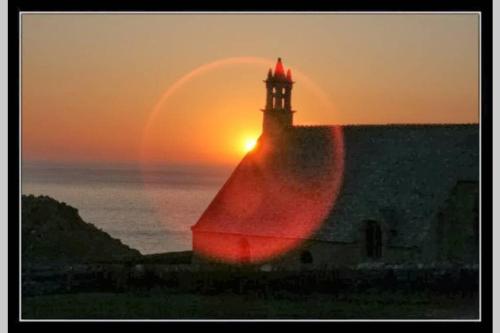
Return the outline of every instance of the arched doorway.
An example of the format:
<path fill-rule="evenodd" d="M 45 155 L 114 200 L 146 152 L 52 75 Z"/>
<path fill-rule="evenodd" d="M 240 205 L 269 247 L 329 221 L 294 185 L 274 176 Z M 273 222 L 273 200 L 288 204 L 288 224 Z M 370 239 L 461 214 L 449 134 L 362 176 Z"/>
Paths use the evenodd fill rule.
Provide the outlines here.
<path fill-rule="evenodd" d="M 245 238 L 241 238 L 239 244 L 239 252 L 240 263 L 246 263 L 250 262 L 251 256 L 250 249 L 250 245 L 247 239 Z"/>

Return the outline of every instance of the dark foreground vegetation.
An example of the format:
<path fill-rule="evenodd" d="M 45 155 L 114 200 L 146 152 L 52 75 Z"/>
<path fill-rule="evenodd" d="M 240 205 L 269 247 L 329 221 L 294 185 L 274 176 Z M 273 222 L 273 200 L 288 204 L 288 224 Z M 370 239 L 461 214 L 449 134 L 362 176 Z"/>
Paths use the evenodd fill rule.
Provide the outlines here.
<path fill-rule="evenodd" d="M 439 276 L 431 272 L 407 270 L 396 272 L 389 270 L 352 270 L 285 272 L 281 271 L 265 272 L 247 268 L 207 271 L 194 270 L 184 265 L 149 265 L 139 264 L 132 266 L 122 264 L 90 267 L 81 266 L 65 272 L 33 271 L 25 275 L 23 283 L 23 318 L 67 318 L 110 319 L 114 318 L 167 319 L 243 319 L 247 318 L 268 319 L 291 318 L 314 319 L 350 319 L 354 318 L 405 319 L 425 318 L 442 319 L 469 319 L 478 318 L 478 294 L 473 272 L 461 270 L 455 271 L 443 271 Z"/>
<path fill-rule="evenodd" d="M 339 294 L 333 297 L 327 294 L 315 293 L 305 295 L 283 292 L 278 292 L 267 298 L 253 294 L 244 294 L 224 293 L 216 295 L 173 293 L 169 290 L 156 289 L 151 291 L 118 293 L 87 293 L 50 295 L 24 298 L 22 306 L 23 318 L 68 319 L 471 319 L 478 318 L 478 307 L 477 296 L 462 297 L 461 295 L 438 295 L 430 293 L 422 293 L 378 292 Z"/>

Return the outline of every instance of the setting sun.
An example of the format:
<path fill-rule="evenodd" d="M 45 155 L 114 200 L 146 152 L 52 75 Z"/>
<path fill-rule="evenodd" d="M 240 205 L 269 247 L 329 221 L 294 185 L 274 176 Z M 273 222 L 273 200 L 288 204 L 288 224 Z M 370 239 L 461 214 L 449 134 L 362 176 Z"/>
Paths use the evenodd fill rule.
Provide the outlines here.
<path fill-rule="evenodd" d="M 248 152 L 254 149 L 257 143 L 257 140 L 254 138 L 247 138 L 244 143 L 244 151 L 247 152 Z"/>

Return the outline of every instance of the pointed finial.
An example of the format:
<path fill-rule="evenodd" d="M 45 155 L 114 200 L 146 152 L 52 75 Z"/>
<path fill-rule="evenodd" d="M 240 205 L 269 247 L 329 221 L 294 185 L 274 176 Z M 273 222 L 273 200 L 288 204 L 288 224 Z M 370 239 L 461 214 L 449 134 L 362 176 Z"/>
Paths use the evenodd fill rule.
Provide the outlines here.
<path fill-rule="evenodd" d="M 288 81 L 292 81 L 292 74 L 290 69 L 288 69 L 287 72 L 286 77 Z"/>
<path fill-rule="evenodd" d="M 268 79 L 271 78 L 272 78 L 272 70 L 270 67 L 267 75 Z"/>
<path fill-rule="evenodd" d="M 275 77 L 284 77 L 285 75 L 285 73 L 281 58 L 278 58 L 278 60 L 276 64 L 274 73 Z"/>

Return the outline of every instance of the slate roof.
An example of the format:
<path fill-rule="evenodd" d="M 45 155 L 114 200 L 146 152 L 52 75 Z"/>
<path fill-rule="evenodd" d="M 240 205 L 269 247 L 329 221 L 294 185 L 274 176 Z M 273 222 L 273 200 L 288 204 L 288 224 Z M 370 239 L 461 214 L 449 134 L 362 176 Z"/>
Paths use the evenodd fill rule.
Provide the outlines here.
<path fill-rule="evenodd" d="M 478 181 L 479 177 L 479 126 L 475 124 L 465 125 L 361 125 L 343 126 L 343 136 L 345 156 L 343 182 L 335 205 L 329 212 L 321 227 L 310 238 L 324 241 L 341 242 L 352 242 L 357 240 L 361 222 L 370 219 L 380 221 L 395 231 L 390 241 L 390 245 L 409 247 L 420 244 L 428 231 L 436 214 L 444 204 L 453 186 L 460 180 Z M 216 232 L 279 237 L 300 237 L 298 230 L 286 220 L 313 206 L 315 201 L 321 200 L 321 192 L 328 191 L 328 184 L 332 182 L 330 167 L 336 141 L 332 141 L 332 127 L 325 126 L 309 127 L 295 126 L 280 140 L 273 142 L 261 137 L 259 146 L 254 152 L 247 154 L 221 189 L 195 226 L 192 231 Z M 259 223 L 273 219 L 277 222 L 270 227 L 260 228 Z M 281 209 L 293 210 L 290 215 Z M 230 199 L 243 196 L 241 201 Z M 300 218 L 292 223 L 301 223 Z"/>

